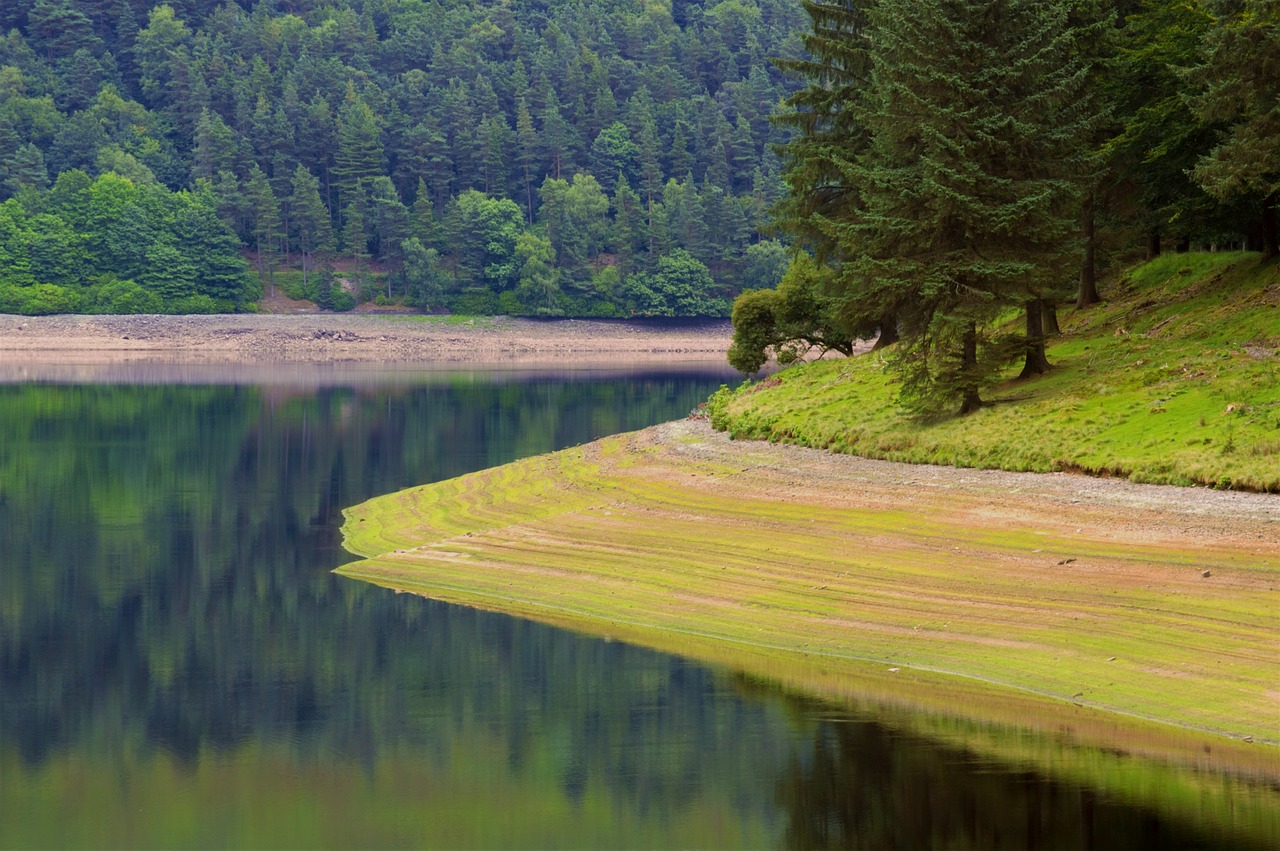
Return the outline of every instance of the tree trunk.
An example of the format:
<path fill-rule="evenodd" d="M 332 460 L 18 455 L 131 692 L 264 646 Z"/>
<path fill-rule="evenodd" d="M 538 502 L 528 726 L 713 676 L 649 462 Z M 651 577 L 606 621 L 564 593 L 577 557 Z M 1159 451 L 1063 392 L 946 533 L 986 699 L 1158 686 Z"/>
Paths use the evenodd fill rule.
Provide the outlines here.
<path fill-rule="evenodd" d="M 1263 202 L 1262 219 L 1262 233 L 1263 237 L 1262 256 L 1263 261 L 1272 259 L 1280 255 L 1280 237 L 1277 226 L 1277 193 L 1272 192 Z"/>
<path fill-rule="evenodd" d="M 1147 240 L 1146 259 L 1150 261 L 1161 255 L 1161 236 L 1158 230 L 1153 229 L 1148 232 Z"/>
<path fill-rule="evenodd" d="M 1175 244 L 1175 252 L 1179 254 L 1187 253 L 1190 251 L 1191 241 L 1190 235 L 1183 234 L 1178 237 Z"/>
<path fill-rule="evenodd" d="M 1093 192 L 1088 192 L 1084 199 L 1081 218 L 1081 235 L 1084 248 L 1084 257 L 1080 272 L 1079 287 L 1076 305 L 1077 309 L 1082 309 L 1101 302 L 1097 289 L 1096 254 L 1097 243 L 1096 232 L 1095 200 Z"/>
<path fill-rule="evenodd" d="M 1062 332 L 1059 326 L 1058 321 L 1056 305 L 1050 299 L 1041 299 L 1041 305 L 1042 327 L 1043 333 L 1046 338 L 1056 336 L 1060 336 Z"/>
<path fill-rule="evenodd" d="M 975 381 L 977 362 L 977 343 L 976 324 L 971 322 L 968 326 L 963 339 L 962 372 L 961 380 L 963 397 L 959 414 L 963 415 L 971 413 L 979 409 L 982 404 Z"/>
<path fill-rule="evenodd" d="M 895 314 L 890 314 L 882 319 L 879 324 L 879 333 L 876 341 L 873 346 L 872 351 L 880 350 L 899 341 L 898 321 Z"/>
<path fill-rule="evenodd" d="M 1031 299 L 1025 303 L 1026 333 L 1026 358 L 1024 367 L 1019 376 L 1020 380 L 1043 374 L 1051 368 L 1045 352 L 1045 340 L 1042 315 L 1043 299 Z"/>

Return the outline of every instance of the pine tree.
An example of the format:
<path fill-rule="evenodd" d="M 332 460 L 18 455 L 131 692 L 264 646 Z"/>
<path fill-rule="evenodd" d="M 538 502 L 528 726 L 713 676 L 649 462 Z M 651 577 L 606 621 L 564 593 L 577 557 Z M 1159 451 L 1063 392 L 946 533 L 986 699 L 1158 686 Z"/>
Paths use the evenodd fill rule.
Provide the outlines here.
<path fill-rule="evenodd" d="M 688 125 L 682 120 L 676 120 L 670 150 L 667 174 L 673 176 L 686 174 L 692 172 L 694 161 L 688 146 Z"/>
<path fill-rule="evenodd" d="M 21 146 L 0 165 L 0 169 L 4 176 L 4 187 L 8 194 L 15 194 L 25 189 L 44 190 L 48 185 L 49 178 L 43 155 L 38 147 L 30 143 Z"/>
<path fill-rule="evenodd" d="M 424 180 L 419 177 L 417 185 L 415 199 L 411 210 L 409 224 L 409 233 L 411 237 L 419 240 L 424 249 L 435 249 L 439 242 L 440 225 L 435 215 L 429 191 Z"/>
<path fill-rule="evenodd" d="M 1268 260 L 1280 254 L 1277 230 L 1277 199 L 1280 194 L 1280 60 L 1280 4 L 1266 0 L 1244 0 L 1235 12 L 1222 17 L 1203 42 L 1207 58 L 1194 75 L 1205 87 L 1191 102 L 1202 123 L 1226 126 L 1219 144 L 1200 159 L 1192 173 L 1194 180 L 1220 202 L 1242 197 L 1256 201 L 1259 210 L 1263 260 Z"/>
<path fill-rule="evenodd" d="M 563 118 L 559 104 L 552 92 L 541 117 L 541 138 L 545 161 L 549 163 L 549 174 L 559 180 L 564 172 L 572 172 L 573 160 L 573 151 L 575 147 L 575 131 Z"/>
<path fill-rule="evenodd" d="M 346 98 L 340 112 L 338 122 L 337 145 L 332 172 L 338 195 L 338 201 L 344 210 L 349 207 L 361 182 L 384 174 L 385 157 L 378 127 L 373 111 L 365 101 L 355 94 L 354 87 L 349 86 Z"/>
<path fill-rule="evenodd" d="M 641 237 L 644 227 L 644 221 L 641 214 L 642 202 L 640 198 L 630 187 L 624 175 L 620 175 L 612 202 L 613 226 L 610 241 L 613 249 L 617 255 L 617 264 L 623 279 L 633 270 L 638 245 L 644 241 Z"/>
<path fill-rule="evenodd" d="M 369 236 L 365 211 L 368 201 L 362 185 L 358 185 L 343 213 L 344 222 L 342 232 L 342 241 L 344 249 L 355 261 L 355 278 L 357 287 L 363 287 L 363 261 L 370 257 L 368 248 Z"/>
<path fill-rule="evenodd" d="M 537 155 L 539 140 L 532 118 L 524 98 L 520 97 L 517 102 L 517 121 L 516 134 L 519 153 L 518 160 L 523 177 L 526 201 L 526 221 L 532 224 L 534 213 L 532 179 L 534 166 L 537 161 Z"/>
<path fill-rule="evenodd" d="M 955 399 L 965 413 L 981 405 L 980 390 L 1002 358 L 996 348 L 982 358 L 985 327 L 1002 309 L 1025 305 L 1039 320 L 1039 298 L 1061 285 L 1059 271 L 1071 254 L 1076 194 L 1092 117 L 1081 107 L 1086 74 L 1077 58 L 1079 32 L 1068 27 L 1068 0 L 914 0 L 880 4 L 868 13 L 873 30 L 870 86 L 854 104 L 855 119 L 869 130 L 870 144 L 854 166 L 844 169 L 861 196 L 848 221 L 833 229 L 847 259 L 842 276 L 844 309 L 881 315 L 888 304 L 901 310 L 907 346 L 897 359 L 907 400 L 923 413 L 935 413 Z M 1034 346 L 1044 344 L 1029 333 L 1028 364 L 1032 364 Z"/>
<path fill-rule="evenodd" d="M 277 248 L 282 234 L 279 204 L 270 184 L 261 168 L 256 163 L 251 167 L 246 193 L 252 214 L 254 240 L 257 250 L 257 265 L 260 278 L 265 274 L 270 294 L 274 297 L 274 272 L 279 259 Z"/>
<path fill-rule="evenodd" d="M 297 237 L 297 244 L 302 257 L 302 266 L 305 290 L 310 284 L 309 276 L 315 255 L 319 255 L 322 259 L 333 253 L 333 236 L 330 216 L 319 194 L 319 183 L 316 177 L 302 165 L 298 165 L 292 178 L 292 190 L 289 201 L 291 224 Z"/>
<path fill-rule="evenodd" d="M 507 194 L 508 152 L 514 143 L 513 134 L 504 117 L 499 116 L 490 118 L 483 122 L 481 130 L 484 138 L 485 149 L 484 168 L 484 189 L 487 194 L 503 196 Z"/>
<path fill-rule="evenodd" d="M 1108 82 L 1123 131 L 1107 143 L 1106 153 L 1120 178 L 1139 186 L 1137 202 L 1143 208 L 1148 260 L 1162 253 L 1162 240 L 1175 225 L 1174 235 L 1181 238 L 1202 225 L 1215 214 L 1211 200 L 1194 182 L 1190 176 L 1199 159 L 1213 148 L 1218 128 L 1197 119 L 1189 104 L 1187 74 L 1200 62 L 1200 48 L 1215 21 L 1204 4 L 1145 0 L 1137 14 L 1129 16 L 1120 34 L 1121 45 Z"/>
<path fill-rule="evenodd" d="M 784 72 L 808 82 L 806 87 L 789 97 L 775 120 L 796 132 L 783 150 L 784 174 L 792 191 L 779 206 L 778 221 L 782 228 L 815 251 L 819 259 L 838 263 L 842 255 L 827 223 L 846 221 L 858 204 L 858 191 L 844 167 L 868 147 L 868 131 L 855 116 L 855 106 L 870 82 L 869 40 L 865 37 L 867 0 L 845 0 L 841 2 L 802 2 L 812 24 L 802 41 L 811 58 L 778 62 Z M 872 328 L 854 328 L 856 334 L 892 331 L 897 321 L 889 316 L 874 317 Z"/>

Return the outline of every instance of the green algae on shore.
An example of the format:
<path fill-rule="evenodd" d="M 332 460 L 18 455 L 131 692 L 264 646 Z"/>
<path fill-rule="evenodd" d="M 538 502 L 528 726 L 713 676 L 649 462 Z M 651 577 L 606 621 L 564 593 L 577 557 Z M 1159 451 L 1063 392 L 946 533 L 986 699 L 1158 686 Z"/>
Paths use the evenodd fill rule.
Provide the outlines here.
<path fill-rule="evenodd" d="M 1083 501 L 1072 496 L 1074 486 L 1142 488 L 1075 477 L 916 468 L 762 443 L 732 441 L 699 423 L 685 420 L 370 500 L 346 511 L 345 546 L 366 558 L 338 569 L 341 574 L 396 589 L 659 649 L 739 672 L 741 676 L 866 711 L 890 710 L 915 732 L 961 743 L 991 757 L 1140 797 L 1146 788 L 1179 788 L 1199 808 L 1244 814 L 1254 837 L 1280 837 L 1280 752 L 1277 580 L 1280 564 L 1270 515 L 1246 510 L 1216 519 L 1200 505 L 1180 514 L 1167 504 L 1145 504 L 1131 494 Z M 1273 497 L 1148 488 L 1150 492 L 1252 503 Z M 1021 499 L 1020 489 L 1039 490 L 1040 500 Z M 1145 766 L 1136 775 L 1128 756 Z"/>
<path fill-rule="evenodd" d="M 1280 742 L 1277 584 L 1280 553 L 1236 517 L 1214 538 L 1201 518 L 1176 526 L 1154 508 L 1015 501 L 986 486 L 917 486 L 841 480 L 837 471 L 790 470 L 771 455 L 797 448 L 734 444 L 699 424 L 683 423 L 627 435 L 372 500 L 347 512 L 346 545 L 367 560 L 342 567 L 340 573 L 395 588 L 614 636 L 728 664 L 738 654 L 857 672 L 868 666 L 962 678 L 1122 714 L 1240 738 Z M 1259 534 L 1274 534 L 1274 524 L 1259 519 Z"/>

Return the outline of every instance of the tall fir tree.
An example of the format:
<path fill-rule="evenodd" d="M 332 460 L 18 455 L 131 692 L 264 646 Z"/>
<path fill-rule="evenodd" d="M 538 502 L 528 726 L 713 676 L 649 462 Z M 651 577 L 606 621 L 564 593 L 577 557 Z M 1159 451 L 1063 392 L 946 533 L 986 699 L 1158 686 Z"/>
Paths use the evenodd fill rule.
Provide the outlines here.
<path fill-rule="evenodd" d="M 279 247 L 282 231 L 279 203 L 265 174 L 255 162 L 251 168 L 245 191 L 250 205 L 254 239 L 257 251 L 257 265 L 260 278 L 267 282 L 270 294 L 274 296 L 274 272 L 279 261 Z"/>
<path fill-rule="evenodd" d="M 1192 172 L 1193 179 L 1220 203 L 1237 198 L 1248 199 L 1257 211 L 1260 247 L 1265 261 L 1280 254 L 1277 226 L 1277 200 L 1280 195 L 1280 5 L 1272 0 L 1245 0 L 1241 3 L 1218 3 L 1224 12 L 1203 43 L 1204 60 L 1192 77 L 1204 87 L 1192 99 L 1193 109 L 1202 123 L 1224 127 L 1215 147 L 1200 158 Z M 1249 230 L 1249 223 L 1242 223 L 1242 230 Z"/>
<path fill-rule="evenodd" d="M 830 226 L 846 257 L 841 276 L 843 306 L 848 312 L 882 314 L 887 303 L 898 310 L 907 344 L 895 361 L 904 381 L 904 398 L 922 414 L 937 414 L 955 401 L 963 414 L 981 405 L 980 391 L 1011 351 L 984 345 L 990 321 L 1012 306 L 1027 306 L 1029 333 L 1022 343 L 1029 369 L 1044 368 L 1042 335 L 1036 334 L 1030 314 L 1039 315 L 1039 299 L 1061 287 L 1061 268 L 1071 268 L 1078 184 L 1093 119 L 1083 107 L 1087 73 L 1080 60 L 1077 39 L 1090 35 L 1069 27 L 1070 0 L 902 0 L 878 4 L 867 15 L 873 29 L 869 89 L 855 101 L 854 119 L 868 129 L 869 143 L 857 162 L 842 168 L 861 195 L 847 220 Z"/>
<path fill-rule="evenodd" d="M 302 165 L 298 165 L 293 176 L 289 202 L 291 225 L 296 236 L 298 249 L 301 255 L 305 289 L 310 289 L 310 279 L 317 255 L 322 261 L 333 252 L 333 235 L 330 215 L 320 196 L 318 179 Z"/>
<path fill-rule="evenodd" d="M 379 129 L 373 111 L 365 100 L 357 95 L 353 87 L 349 86 L 338 120 L 337 145 L 332 172 L 338 195 L 338 202 L 344 210 L 349 207 L 362 182 L 384 174 L 385 158 Z"/>

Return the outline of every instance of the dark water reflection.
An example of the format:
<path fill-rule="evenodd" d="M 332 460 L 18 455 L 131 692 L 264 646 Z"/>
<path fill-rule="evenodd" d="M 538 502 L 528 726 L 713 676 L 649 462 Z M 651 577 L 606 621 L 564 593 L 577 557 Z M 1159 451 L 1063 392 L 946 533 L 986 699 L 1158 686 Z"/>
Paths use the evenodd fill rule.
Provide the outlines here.
<path fill-rule="evenodd" d="M 336 530 L 341 508 L 375 495 L 682 415 L 730 376 L 696 372 L 600 377 L 450 375 L 241 385 L 0 385 L 0 844 L 11 847 L 102 846 L 431 847 L 1179 848 L 1247 847 L 1252 839 L 1228 821 L 1197 821 L 987 763 L 871 719 L 822 720 L 825 708 L 756 688 L 680 659 L 495 615 L 395 594 L 330 574 L 345 559 Z"/>

